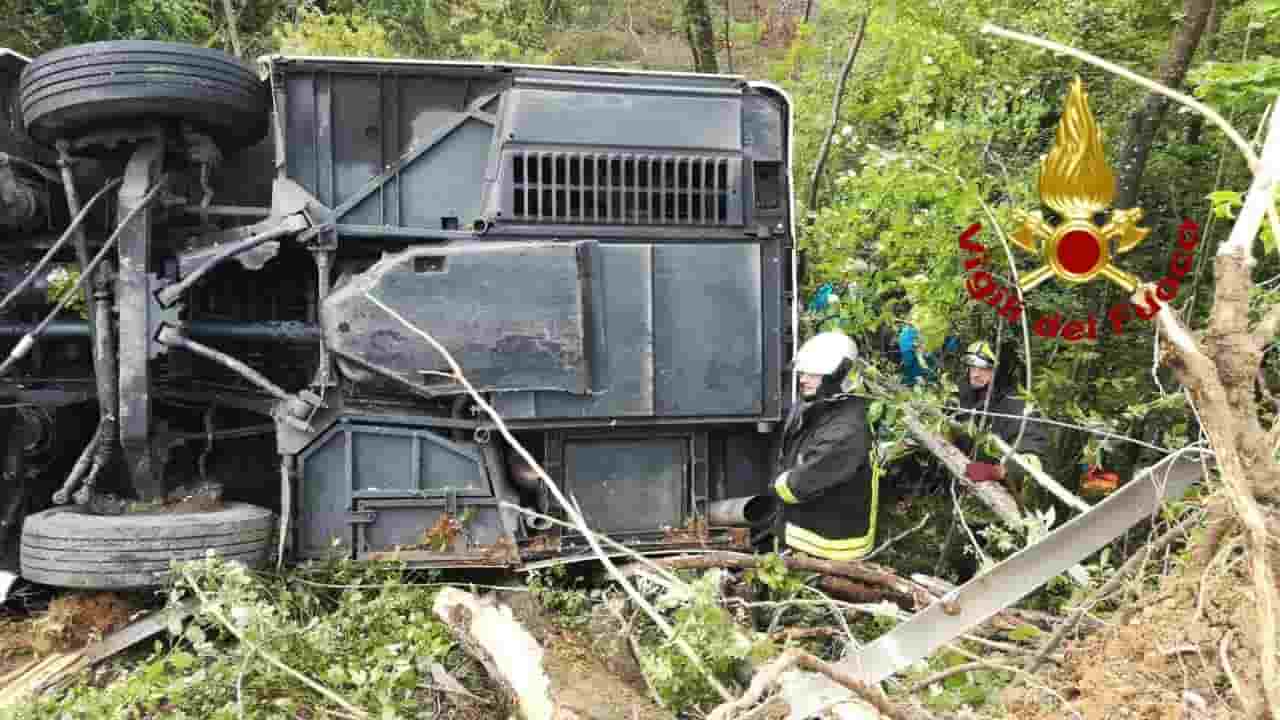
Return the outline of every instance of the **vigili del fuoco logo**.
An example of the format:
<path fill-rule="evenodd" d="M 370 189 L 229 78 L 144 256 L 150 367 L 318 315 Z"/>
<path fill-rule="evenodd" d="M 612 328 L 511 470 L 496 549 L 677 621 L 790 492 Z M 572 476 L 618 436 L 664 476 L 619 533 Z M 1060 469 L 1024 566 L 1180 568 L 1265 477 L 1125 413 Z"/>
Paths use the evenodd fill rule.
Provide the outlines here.
<path fill-rule="evenodd" d="M 1077 77 L 1071 86 L 1063 116 L 1059 122 L 1053 147 L 1041 165 L 1038 190 L 1041 200 L 1062 219 L 1054 226 L 1039 212 L 1014 211 L 1021 225 L 1011 236 L 1018 248 L 1041 257 L 1042 265 L 1020 275 L 1019 286 L 1024 294 L 1053 277 L 1071 284 L 1085 284 L 1101 276 L 1133 294 L 1143 282 L 1116 263 L 1117 258 L 1137 247 L 1151 231 L 1138 225 L 1143 216 L 1142 208 L 1113 209 L 1101 228 L 1093 220 L 1111 205 L 1115 195 L 1115 177 L 1105 158 L 1100 131 L 1092 115 L 1082 81 Z M 1016 291 L 1002 285 L 991 273 L 983 269 L 989 249 L 973 240 L 982 228 L 977 222 L 960 234 L 959 246 L 965 252 L 966 288 L 971 298 L 988 303 L 1008 322 L 1020 322 L 1023 307 Z M 1186 218 L 1180 226 L 1166 275 L 1157 284 L 1154 295 L 1166 303 L 1178 295 L 1182 279 L 1190 271 L 1200 237 L 1198 224 Z M 1033 333 L 1046 338 L 1060 337 L 1070 342 L 1097 338 L 1099 320 L 1093 312 L 1083 319 L 1069 319 L 1056 312 L 1040 316 L 1032 324 Z M 1107 309 L 1105 321 L 1115 334 L 1122 334 L 1127 320 L 1151 320 L 1161 309 L 1149 289 L 1142 304 L 1123 300 Z"/>

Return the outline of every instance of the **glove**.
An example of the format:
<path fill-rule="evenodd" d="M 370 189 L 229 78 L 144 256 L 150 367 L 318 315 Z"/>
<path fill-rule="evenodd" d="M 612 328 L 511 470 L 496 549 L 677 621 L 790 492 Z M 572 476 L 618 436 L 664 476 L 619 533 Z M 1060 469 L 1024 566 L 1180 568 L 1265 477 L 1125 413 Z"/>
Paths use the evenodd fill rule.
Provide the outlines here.
<path fill-rule="evenodd" d="M 1004 468 L 996 464 L 976 462 L 971 462 L 966 466 L 965 473 L 966 477 L 976 483 L 991 482 L 997 482 L 1003 479 L 1005 474 Z"/>

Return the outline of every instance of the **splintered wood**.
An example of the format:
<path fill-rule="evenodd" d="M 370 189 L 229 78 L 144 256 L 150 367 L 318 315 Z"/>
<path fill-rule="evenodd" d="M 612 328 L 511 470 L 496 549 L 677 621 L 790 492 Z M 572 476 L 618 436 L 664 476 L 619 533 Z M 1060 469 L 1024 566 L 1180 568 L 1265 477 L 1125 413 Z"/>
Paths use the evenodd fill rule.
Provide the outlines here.
<path fill-rule="evenodd" d="M 552 695 L 552 686 L 543 664 L 543 649 L 527 630 L 516 620 L 508 607 L 478 598 L 472 594 L 447 586 L 436 596 L 434 613 L 449 626 L 468 652 L 484 666 L 492 678 L 516 703 L 524 720 L 566 720 L 582 717 L 571 709 L 560 707 Z"/>
<path fill-rule="evenodd" d="M 101 640 L 74 651 L 51 654 L 43 659 L 33 660 L 0 678 L 0 708 L 18 707 L 77 673 L 98 663 L 165 629 L 176 613 L 179 620 L 185 619 L 194 609 L 189 603 L 156 611 L 112 633 Z"/>

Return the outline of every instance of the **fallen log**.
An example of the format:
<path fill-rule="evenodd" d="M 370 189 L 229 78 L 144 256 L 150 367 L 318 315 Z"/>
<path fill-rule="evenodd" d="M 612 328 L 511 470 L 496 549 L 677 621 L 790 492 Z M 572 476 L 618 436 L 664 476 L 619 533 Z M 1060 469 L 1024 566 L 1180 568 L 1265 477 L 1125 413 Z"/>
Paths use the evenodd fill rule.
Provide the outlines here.
<path fill-rule="evenodd" d="M 828 595 L 840 600 L 853 603 L 875 603 L 886 599 L 884 591 L 878 588 L 842 577 L 824 575 L 818 579 L 817 588 Z"/>
<path fill-rule="evenodd" d="M 974 497 L 991 509 L 1004 524 L 1020 532 L 1025 532 L 1023 513 L 1018 503 L 1004 486 L 993 482 L 975 483 L 968 478 L 965 471 L 969 461 L 966 455 L 945 439 L 924 426 L 915 410 L 906 402 L 899 406 L 907 429 L 929 452 L 939 459 L 958 483 Z M 1039 482 L 1074 508 L 1087 513 L 1089 506 L 1077 498 L 1046 474 L 1031 467 L 1015 454 L 1009 444 L 992 435 L 1003 452 L 1024 468 Z M 1088 573 L 1082 566 L 1077 565 L 1067 571 L 1067 575 L 1080 586 L 1088 586 Z M 871 381 L 870 386 L 879 391 L 884 392 L 883 388 Z"/>
<path fill-rule="evenodd" d="M 632 654 L 628 622 L 605 623 L 599 616 L 583 632 L 559 627 L 530 593 L 499 593 L 481 598 L 455 588 L 445 588 L 437 597 L 433 612 L 446 622 L 467 652 L 478 660 L 518 710 L 518 717 L 529 720 L 673 720 L 673 716 L 645 695 L 645 678 L 638 664 L 610 654 Z M 601 634 L 617 636 L 602 639 Z"/>
<path fill-rule="evenodd" d="M 931 604 L 956 587 L 935 578 L 927 578 L 928 583 L 902 577 L 884 566 L 864 561 L 835 561 L 805 556 L 790 555 L 780 559 L 789 570 L 812 572 L 825 576 L 820 582 L 837 591 L 828 593 L 837 596 L 842 589 L 853 595 L 868 593 L 851 602 L 876 602 L 888 599 L 908 611 L 918 610 Z M 653 564 L 674 570 L 702 570 L 716 568 L 747 570 L 759 567 L 764 557 L 724 551 L 653 559 Z M 1060 619 L 1048 614 L 1014 609 L 1007 609 L 992 617 L 991 622 L 1001 629 L 1013 629 L 1026 625 L 1051 627 Z M 647 570 L 644 566 L 631 565 L 623 569 L 624 574 L 633 575 Z M 867 592 L 878 590 L 874 595 Z"/>
<path fill-rule="evenodd" d="M 902 577 L 882 566 L 867 562 L 853 561 L 834 561 L 806 556 L 793 555 L 780 558 L 789 570 L 805 571 L 845 578 L 867 585 L 880 587 L 907 598 L 919 598 L 924 605 L 932 600 L 932 595 L 924 586 Z M 746 570 L 758 567 L 764 558 L 758 556 L 725 551 L 653 559 L 653 564 L 675 570 L 685 569 L 696 570 L 723 568 Z M 636 574 L 644 571 L 645 567 L 627 566 L 623 574 Z"/>
<path fill-rule="evenodd" d="M 543 666 L 543 649 L 522 625 L 515 620 L 509 608 L 451 587 L 446 587 L 437 594 L 433 609 L 436 615 L 449 626 L 465 650 L 485 667 L 491 677 L 514 702 L 523 720 L 586 720 L 576 710 L 563 706 L 553 697 L 550 679 Z"/>
<path fill-rule="evenodd" d="M 1022 515 L 1016 501 L 1006 488 L 994 482 L 975 483 L 966 476 L 965 471 L 969 461 L 964 453 L 938 435 L 928 430 L 909 407 L 901 407 L 903 420 L 911 434 L 932 454 L 939 459 L 956 480 L 977 499 L 992 510 L 1003 523 L 1013 528 L 1022 528 Z"/>
<path fill-rule="evenodd" d="M 1080 512 L 1087 512 L 1091 509 L 1090 505 L 1059 483 L 1054 478 L 1035 466 L 1030 464 L 1017 454 L 1013 452 L 1012 446 L 997 435 L 991 434 L 990 439 L 1004 455 L 1022 467 L 1028 475 L 1065 504 Z M 965 424 L 955 419 L 951 419 L 952 427 L 963 428 Z"/>

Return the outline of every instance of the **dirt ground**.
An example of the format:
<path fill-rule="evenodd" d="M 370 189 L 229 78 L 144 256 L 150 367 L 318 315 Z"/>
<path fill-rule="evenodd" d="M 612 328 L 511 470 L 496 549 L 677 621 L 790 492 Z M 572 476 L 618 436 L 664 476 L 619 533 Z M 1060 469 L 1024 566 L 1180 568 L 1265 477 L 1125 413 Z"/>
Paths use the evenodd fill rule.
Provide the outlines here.
<path fill-rule="evenodd" d="M 1225 637 L 1231 634 L 1228 662 L 1242 685 L 1260 689 L 1260 657 L 1250 628 L 1256 627 L 1248 578 L 1241 576 L 1239 564 L 1234 570 L 1210 575 L 1209 585 L 1202 594 L 1200 579 L 1178 578 L 1169 582 L 1161 592 L 1149 594 L 1122 624 L 1118 613 L 1106 619 L 1110 627 L 1075 642 L 1065 643 L 1067 665 L 1062 671 L 1042 670 L 1038 676 L 1068 701 L 1074 714 L 1065 711 L 1044 691 L 1023 684 L 1009 687 L 1003 696 L 1009 716 L 1022 720 L 1046 720 L 1077 716 L 1089 720 L 1214 720 L 1247 717 L 1238 697 L 1234 692 L 1220 656 Z M 1196 611 L 1203 595 L 1203 613 Z"/>
<path fill-rule="evenodd" d="M 137 598 L 126 594 L 107 592 L 71 592 L 54 597 L 45 609 L 29 613 L 13 613 L 0 619 L 0 676 L 33 659 L 53 653 L 75 650 L 128 624 L 143 607 Z"/>

